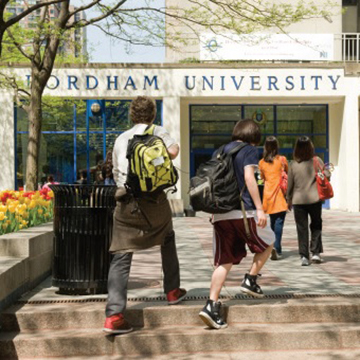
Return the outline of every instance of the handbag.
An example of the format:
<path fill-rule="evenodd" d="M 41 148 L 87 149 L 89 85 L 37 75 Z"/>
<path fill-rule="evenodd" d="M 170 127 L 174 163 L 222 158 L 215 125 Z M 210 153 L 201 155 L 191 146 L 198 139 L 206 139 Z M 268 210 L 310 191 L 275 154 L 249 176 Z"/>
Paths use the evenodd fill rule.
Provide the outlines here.
<path fill-rule="evenodd" d="M 322 201 L 332 198 L 334 195 L 332 186 L 330 182 L 324 172 L 324 166 L 321 168 L 320 164 L 316 156 L 315 158 L 314 156 L 313 161 L 317 186 L 318 193 L 319 195 L 319 199 Z"/>
<path fill-rule="evenodd" d="M 284 196 L 286 196 L 288 184 L 288 176 L 285 170 L 285 168 L 284 157 L 281 157 L 282 168 L 281 172 L 280 183 L 279 185 L 282 192 Z"/>

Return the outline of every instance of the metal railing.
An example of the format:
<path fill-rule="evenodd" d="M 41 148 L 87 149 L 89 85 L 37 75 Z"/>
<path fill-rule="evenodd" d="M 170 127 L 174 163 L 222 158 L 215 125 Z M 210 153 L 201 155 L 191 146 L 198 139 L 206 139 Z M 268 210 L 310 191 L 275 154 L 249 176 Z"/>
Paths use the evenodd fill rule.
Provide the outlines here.
<path fill-rule="evenodd" d="M 360 33 L 342 33 L 341 35 L 342 51 L 342 61 L 347 62 L 360 62 Z"/>

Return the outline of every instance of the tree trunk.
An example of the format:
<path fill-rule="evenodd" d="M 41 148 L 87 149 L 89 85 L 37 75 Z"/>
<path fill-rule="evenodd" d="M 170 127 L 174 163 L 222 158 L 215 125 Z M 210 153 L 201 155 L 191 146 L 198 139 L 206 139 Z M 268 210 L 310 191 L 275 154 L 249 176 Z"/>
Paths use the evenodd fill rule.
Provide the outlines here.
<path fill-rule="evenodd" d="M 42 120 L 42 95 L 45 85 L 42 84 L 32 70 L 31 97 L 28 109 L 29 127 L 29 135 L 27 149 L 26 174 L 26 191 L 32 191 L 37 190 L 38 186 L 38 164 L 41 134 Z"/>

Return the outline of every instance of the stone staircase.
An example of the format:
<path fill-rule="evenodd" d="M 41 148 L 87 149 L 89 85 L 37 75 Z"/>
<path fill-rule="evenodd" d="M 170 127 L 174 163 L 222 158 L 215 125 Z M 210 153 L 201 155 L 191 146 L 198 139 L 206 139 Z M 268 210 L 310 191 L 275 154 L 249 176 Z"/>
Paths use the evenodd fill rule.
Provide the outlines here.
<path fill-rule="evenodd" d="M 237 300 L 224 300 L 224 309 L 230 326 L 223 330 L 209 330 L 199 319 L 198 314 L 205 301 L 186 301 L 176 306 L 168 306 L 162 301 L 146 302 L 129 302 L 127 317 L 136 329 L 133 333 L 117 336 L 106 336 L 101 331 L 104 321 L 105 299 L 54 301 L 16 303 L 1 314 L 0 351 L 0 359 L 43 359 L 47 358 L 74 359 L 142 359 L 146 358 L 167 359 L 275 359 L 360 359 L 360 302 L 358 296 L 316 297 L 298 297 L 276 296 L 262 300 L 243 299 Z"/>
<path fill-rule="evenodd" d="M 0 312 L 20 297 L 24 293 L 32 289 L 46 278 L 51 273 L 51 268 L 53 245 L 53 227 L 52 223 L 47 223 L 42 225 L 22 230 L 18 232 L 7 234 L 0 236 Z"/>

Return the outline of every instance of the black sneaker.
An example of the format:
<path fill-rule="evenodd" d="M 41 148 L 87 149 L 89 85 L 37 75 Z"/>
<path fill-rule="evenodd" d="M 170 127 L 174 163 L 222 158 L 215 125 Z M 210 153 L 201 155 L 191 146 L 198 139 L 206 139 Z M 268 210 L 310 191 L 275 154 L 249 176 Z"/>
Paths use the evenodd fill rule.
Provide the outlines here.
<path fill-rule="evenodd" d="M 208 300 L 206 304 L 202 310 L 200 311 L 199 316 L 207 326 L 208 326 L 215 329 L 222 329 L 228 327 L 227 323 L 223 320 L 220 314 L 221 302 L 215 302 L 212 300 Z"/>
<path fill-rule="evenodd" d="M 249 295 L 251 295 L 258 298 L 262 298 L 265 296 L 262 291 L 260 287 L 256 282 L 257 276 L 261 276 L 259 275 L 255 275 L 245 274 L 245 276 L 240 288 L 241 291 Z"/>

